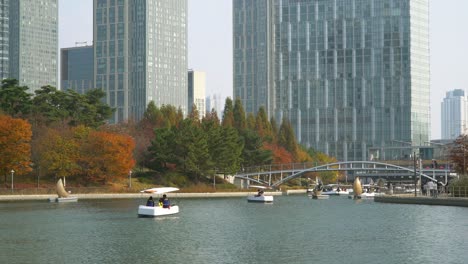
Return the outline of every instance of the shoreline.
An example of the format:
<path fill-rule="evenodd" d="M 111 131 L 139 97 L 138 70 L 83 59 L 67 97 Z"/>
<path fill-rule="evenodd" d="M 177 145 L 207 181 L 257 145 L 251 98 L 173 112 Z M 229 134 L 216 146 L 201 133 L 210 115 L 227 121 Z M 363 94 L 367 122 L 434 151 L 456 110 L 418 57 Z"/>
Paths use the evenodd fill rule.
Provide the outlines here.
<path fill-rule="evenodd" d="M 138 193 L 100 193 L 96 194 L 71 194 L 70 196 L 76 197 L 80 200 L 107 199 L 138 199 L 136 198 L 146 199 L 150 196 L 157 197 L 162 197 L 162 194 Z M 215 198 L 238 197 L 246 197 L 254 194 L 257 192 L 214 192 L 212 193 L 173 193 L 167 194 L 172 198 Z M 57 198 L 57 194 L 47 194 L 45 195 L 0 195 L 0 202 L 21 201 L 48 201 L 50 197 L 53 199 Z M 265 195 L 279 196 L 293 194 L 298 193 L 296 189 L 295 192 L 265 192 Z M 305 193 L 305 189 L 303 192 L 301 191 L 300 193 Z"/>

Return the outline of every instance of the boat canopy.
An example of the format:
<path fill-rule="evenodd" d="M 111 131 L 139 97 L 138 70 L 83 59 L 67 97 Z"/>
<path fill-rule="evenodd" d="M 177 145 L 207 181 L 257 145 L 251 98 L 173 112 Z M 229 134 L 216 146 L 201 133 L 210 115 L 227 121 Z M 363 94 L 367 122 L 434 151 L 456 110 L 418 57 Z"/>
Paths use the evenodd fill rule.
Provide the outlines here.
<path fill-rule="evenodd" d="M 146 189 L 139 192 L 143 193 L 160 194 L 172 192 L 177 191 L 180 189 L 173 187 L 157 187 L 159 188 L 154 188 Z"/>

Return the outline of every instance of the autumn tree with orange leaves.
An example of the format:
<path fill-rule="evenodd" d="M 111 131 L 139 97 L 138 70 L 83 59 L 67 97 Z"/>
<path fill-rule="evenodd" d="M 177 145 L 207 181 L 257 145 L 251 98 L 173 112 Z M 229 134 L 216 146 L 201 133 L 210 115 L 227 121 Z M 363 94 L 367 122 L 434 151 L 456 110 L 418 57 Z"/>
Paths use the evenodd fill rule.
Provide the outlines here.
<path fill-rule="evenodd" d="M 105 184 L 113 180 L 127 177 L 129 172 L 135 166 L 135 161 L 133 157 L 133 153 L 135 146 L 134 140 L 129 136 L 121 133 L 104 131 L 97 131 L 91 128 L 83 126 L 78 126 L 73 128 L 57 130 L 49 128 L 41 132 L 35 143 L 36 152 L 41 152 L 36 155 L 35 162 L 41 173 L 50 177 L 66 177 L 73 180 L 74 182 L 86 185 L 101 184 Z"/>
<path fill-rule="evenodd" d="M 12 169 L 14 170 L 16 175 L 22 175 L 32 170 L 31 167 L 31 147 L 30 143 L 32 135 L 31 126 L 28 122 L 22 119 L 13 118 L 6 115 L 0 115 L 0 169 L 4 177 L 4 184 L 7 185 L 7 177 Z"/>
<path fill-rule="evenodd" d="M 80 155 L 77 162 L 81 172 L 80 174 L 85 182 L 90 182 L 106 184 L 115 179 L 121 179 L 127 177 L 130 170 L 134 167 L 135 163 L 133 156 L 133 151 L 135 147 L 135 143 L 131 136 L 119 134 L 100 131 L 95 131 L 91 130 L 87 136 L 80 139 Z"/>
<path fill-rule="evenodd" d="M 39 170 L 37 173 L 41 172 L 46 175 L 54 176 L 54 179 L 65 177 L 72 177 L 78 173 L 79 168 L 76 162 L 79 150 L 79 145 L 70 131 L 66 130 L 59 131 L 51 128 L 45 128 L 37 134 L 41 135 L 36 137 L 40 138 L 34 141 L 35 164 Z"/>

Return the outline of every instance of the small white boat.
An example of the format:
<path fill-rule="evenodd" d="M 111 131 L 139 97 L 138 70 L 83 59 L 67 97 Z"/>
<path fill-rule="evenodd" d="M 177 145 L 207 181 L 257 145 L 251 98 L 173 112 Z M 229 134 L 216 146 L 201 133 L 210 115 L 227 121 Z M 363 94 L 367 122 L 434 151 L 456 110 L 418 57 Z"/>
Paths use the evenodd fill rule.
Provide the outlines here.
<path fill-rule="evenodd" d="M 153 217 L 170 215 L 179 213 L 179 207 L 176 205 L 171 205 L 166 208 L 166 207 L 161 206 L 158 204 L 154 204 L 154 206 L 143 205 L 139 205 L 138 212 L 138 216 L 141 217 Z M 170 187 L 162 187 L 158 188 L 155 188 L 147 189 L 140 191 L 141 193 L 158 194 L 164 194 L 170 192 L 176 191 L 180 190 L 178 188 Z"/>
<path fill-rule="evenodd" d="M 179 213 L 179 207 L 176 205 L 168 207 L 170 208 L 165 208 L 158 206 L 151 206 L 139 205 L 138 214 L 139 217 L 153 217 L 169 215 L 175 214 Z"/>
<path fill-rule="evenodd" d="M 264 195 L 264 189 L 267 189 L 267 187 L 263 186 L 256 186 L 252 185 L 248 187 L 251 188 L 255 188 L 259 189 L 258 193 L 255 195 L 250 195 L 247 197 L 247 201 L 249 202 L 266 203 L 272 203 L 274 199 L 273 200 L 273 196 L 269 195 Z"/>
<path fill-rule="evenodd" d="M 314 195 L 312 195 L 312 199 L 319 199 L 317 200 L 325 199 L 329 199 L 330 195 L 318 194 Z"/>
<path fill-rule="evenodd" d="M 324 195 L 348 195 L 350 194 L 348 189 L 342 188 L 339 185 L 335 184 L 329 184 L 324 187 L 321 193 Z"/>
<path fill-rule="evenodd" d="M 316 184 L 312 192 L 312 199 L 328 199 L 330 195 L 329 195 L 324 192 L 324 188 L 323 183 L 319 177 L 316 177 L 316 181 L 315 182 Z M 330 187 L 330 191 L 334 191 L 331 189 Z"/>
<path fill-rule="evenodd" d="M 374 198 L 376 196 L 375 193 L 376 192 L 364 192 L 366 193 L 362 193 L 360 196 L 361 199 L 372 198 Z"/>
<path fill-rule="evenodd" d="M 273 196 L 265 195 L 258 196 L 254 195 L 252 195 L 247 197 L 248 202 L 253 202 L 266 203 L 270 203 L 274 201 Z"/>
<path fill-rule="evenodd" d="M 60 202 L 58 203 L 67 202 L 76 202 L 78 201 L 78 197 L 74 196 L 70 196 L 70 193 L 66 191 L 61 178 L 57 181 L 56 188 L 56 189 L 58 196 L 57 198 L 49 198 L 49 202 Z"/>

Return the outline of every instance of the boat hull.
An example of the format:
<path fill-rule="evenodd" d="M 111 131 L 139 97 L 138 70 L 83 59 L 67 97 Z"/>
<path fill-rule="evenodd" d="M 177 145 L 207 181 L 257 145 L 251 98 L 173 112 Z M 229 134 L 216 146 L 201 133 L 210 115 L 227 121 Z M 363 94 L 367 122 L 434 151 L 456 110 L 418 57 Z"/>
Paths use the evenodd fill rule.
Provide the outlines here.
<path fill-rule="evenodd" d="M 325 195 L 349 195 L 349 191 L 339 191 L 333 190 L 331 191 L 322 191 L 322 194 Z"/>
<path fill-rule="evenodd" d="M 49 202 L 56 202 L 60 203 L 69 202 L 76 202 L 78 201 L 78 197 L 70 196 L 68 197 L 51 198 L 49 198 Z"/>
<path fill-rule="evenodd" d="M 313 199 L 329 199 L 329 195 L 321 194 L 317 195 L 313 195 L 312 198 Z"/>
<path fill-rule="evenodd" d="M 179 213 L 179 207 L 175 205 L 176 206 L 172 206 L 169 208 L 163 208 L 158 206 L 152 207 L 154 206 L 150 206 L 140 205 L 138 211 L 138 216 L 141 217 L 155 217 L 169 215 L 175 214 Z"/>
<path fill-rule="evenodd" d="M 273 196 L 248 196 L 247 198 L 248 202 L 267 203 L 269 203 L 273 202 Z"/>

